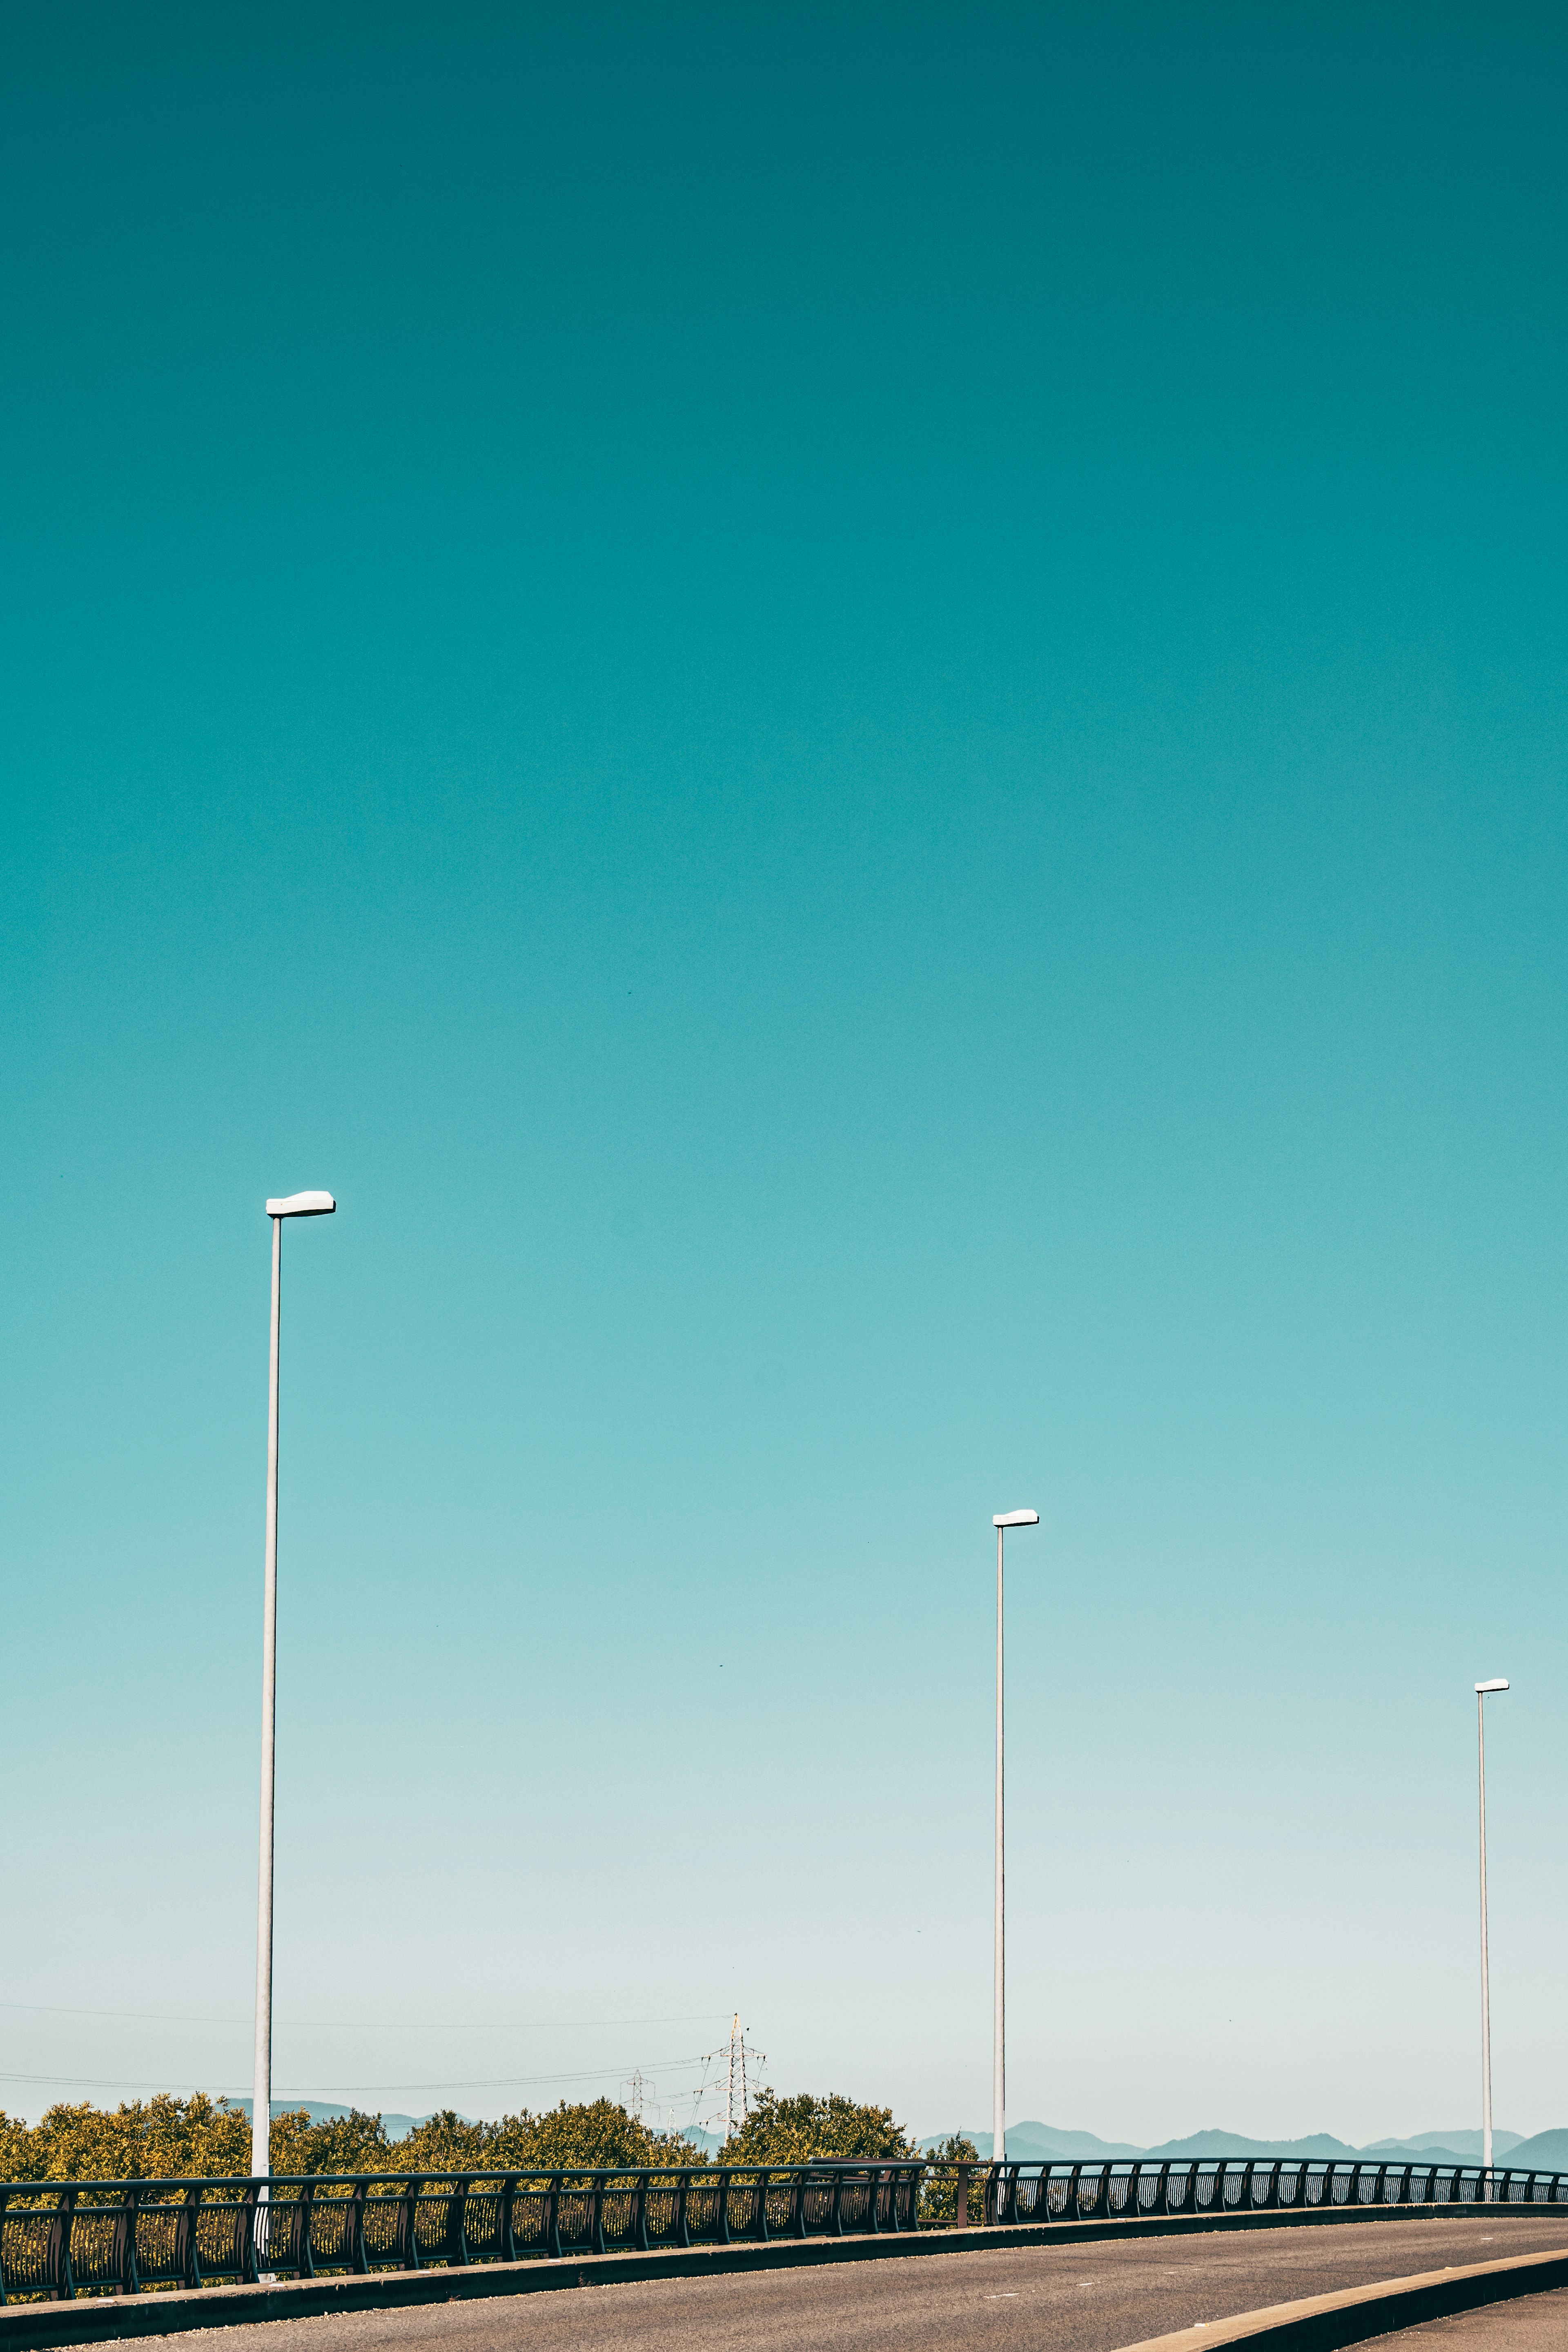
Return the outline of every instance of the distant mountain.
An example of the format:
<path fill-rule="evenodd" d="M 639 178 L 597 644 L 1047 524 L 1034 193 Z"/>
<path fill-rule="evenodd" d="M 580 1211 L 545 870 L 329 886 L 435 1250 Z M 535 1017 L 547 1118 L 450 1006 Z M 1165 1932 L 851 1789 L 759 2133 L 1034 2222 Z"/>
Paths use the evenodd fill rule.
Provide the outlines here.
<path fill-rule="evenodd" d="M 1509 2165 L 1545 2170 L 1568 2170 L 1568 2128 L 1557 2127 L 1539 2133 L 1527 2139 L 1516 2140 L 1510 2135 L 1511 2144 L 1504 2158 L 1500 2147 L 1500 2135 L 1494 2134 L 1494 2160 L 1503 2160 Z"/>
<path fill-rule="evenodd" d="M 1213 2128 L 1149 2147 L 1102 2141 L 1092 2134 L 1026 2122 L 1007 2128 L 1009 2158 L 1030 2163 L 1080 2161 L 1093 2163 L 1129 2158 L 1161 2161 L 1275 2160 L 1345 2163 L 1372 2158 L 1382 2162 L 1407 2157 L 1437 2163 L 1475 2164 L 1480 2156 L 1480 2132 L 1428 2133 L 1405 2140 L 1385 2139 L 1361 2148 L 1323 2133 L 1292 2140 L 1260 2140 Z M 1568 2171 L 1568 2130 L 1543 2133 L 1528 2141 L 1511 2132 L 1493 2132 L 1494 2161 Z M 966 2132 L 982 2159 L 990 2157 L 993 2137 L 987 2131 Z M 923 2150 L 934 2149 L 947 2135 L 935 2133 L 918 2143 Z"/>
<path fill-rule="evenodd" d="M 300 2099 L 288 2100 L 272 2100 L 271 2114 L 274 2118 L 283 2114 L 304 2111 L 311 2124 L 347 2118 L 354 2110 L 347 2105 Z M 390 2141 L 400 2141 L 416 2127 L 433 2119 L 431 2116 L 418 2116 L 383 2112 L 381 2120 Z M 243 2112 L 248 2120 L 253 2111 L 253 2100 L 249 2097 L 228 2099 L 227 2105 Z M 464 2116 L 461 2120 L 471 2123 L 474 2119 Z"/>
<path fill-rule="evenodd" d="M 1054 2127 L 1037 2121 L 1027 2121 L 1007 2127 L 1007 2149 L 1010 2159 L 1030 2162 L 1082 2160 L 1098 2162 L 1141 2156 L 1145 2151 L 1128 2144 L 1105 2142 L 1088 2133 Z M 992 2149 L 992 2134 L 974 2129 L 962 2134 L 975 2145 L 978 2157 L 988 2159 Z M 930 2150 L 948 2136 L 938 2134 L 918 2142 L 922 2150 Z"/>
<path fill-rule="evenodd" d="M 1255 2140 L 1218 2129 L 1209 2129 L 1142 2151 L 1149 2159 L 1176 2159 L 1285 2158 L 1307 2161 L 1352 2161 L 1360 2153 L 1356 2148 L 1323 2133 L 1295 2140 Z"/>

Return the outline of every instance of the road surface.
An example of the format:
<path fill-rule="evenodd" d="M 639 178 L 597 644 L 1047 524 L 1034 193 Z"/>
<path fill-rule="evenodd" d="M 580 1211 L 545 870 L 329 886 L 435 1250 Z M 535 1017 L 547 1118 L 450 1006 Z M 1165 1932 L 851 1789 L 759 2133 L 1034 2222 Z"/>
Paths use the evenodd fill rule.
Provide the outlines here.
<path fill-rule="evenodd" d="M 225 2328 L 217 2352 L 1111 2352 L 1161 2334 L 1273 2304 L 1412 2273 L 1540 2251 L 1568 2251 L 1568 2213 L 1495 2220 L 1419 2220 L 1116 2241 L 1092 2245 L 1043 2244 L 704 2278 L 632 2283 Z M 1470 2324 L 1455 2320 L 1409 2333 L 1411 2352 L 1557 2352 L 1563 2339 L 1491 2332 L 1536 2325 L 1517 2310 L 1508 2315 L 1479 2315 L 1474 2337 L 1443 2334 Z M 147 2338 L 183 2352 L 190 2338 Z"/>

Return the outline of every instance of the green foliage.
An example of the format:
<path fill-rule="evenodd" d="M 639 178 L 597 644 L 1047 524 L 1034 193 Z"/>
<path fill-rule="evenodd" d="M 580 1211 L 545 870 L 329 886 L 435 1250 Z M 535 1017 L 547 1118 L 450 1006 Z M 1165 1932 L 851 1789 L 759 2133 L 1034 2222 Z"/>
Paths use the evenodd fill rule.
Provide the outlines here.
<path fill-rule="evenodd" d="M 723 2163 L 799 2163 L 821 2156 L 888 2159 L 917 2153 L 904 2128 L 894 2122 L 892 2110 L 860 2105 L 837 2093 L 821 2096 L 806 2093 L 781 2099 L 770 2087 L 762 2089 L 741 2131 L 731 2137 L 721 2153 Z"/>
<path fill-rule="evenodd" d="M 278 2175 L 379 2172 L 390 2169 L 399 2159 L 399 2151 L 389 2142 L 381 2117 L 352 2109 L 346 2116 L 312 2123 L 304 2109 L 275 2116 L 271 2124 L 270 2152 L 272 2171 Z M 248 2126 L 246 2153 L 239 2171 L 249 2172 Z"/>
<path fill-rule="evenodd" d="M 117 2110 L 99 2110 L 89 2103 L 55 2105 L 34 2127 L 18 2119 L 0 2116 L 0 2176 L 9 2179 L 111 2179 L 209 2177 L 246 2173 L 249 2165 L 249 2126 L 242 2111 L 198 2094 L 187 2100 L 166 2095 L 120 2105 Z"/>
<path fill-rule="evenodd" d="M 35 2126 L 0 2114 L 0 2179 L 99 2179 L 245 2177 L 250 2168 L 250 2125 L 242 2109 L 197 2094 L 187 2099 L 161 2095 L 101 2111 L 89 2103 L 55 2105 Z M 278 2114 L 272 2122 L 271 2148 L 275 2172 L 309 2174 L 385 2169 L 391 2154 L 381 2119 L 356 2112 L 342 2119 L 312 2124 L 304 2109 Z"/>
<path fill-rule="evenodd" d="M 925 2223 L 949 2225 L 956 2220 L 957 2182 L 954 2175 L 937 2173 L 924 2179 L 920 2203 L 920 2219 Z M 977 2152 L 972 2140 L 956 2133 L 926 2152 L 928 2161 L 935 2165 L 948 2166 L 965 2163 L 978 2167 Z M 972 2222 L 981 2220 L 980 2193 L 977 2184 L 978 2174 L 971 2175 L 969 2218 Z"/>
<path fill-rule="evenodd" d="M 497 2127 L 492 2124 L 466 2122 L 451 2108 L 440 2112 L 396 2143 L 382 2169 L 404 2164 L 413 2172 L 435 2172 L 446 2168 L 455 2172 L 497 2168 L 499 2160 L 491 2157 L 486 2148 Z"/>
<path fill-rule="evenodd" d="M 312 2124 L 304 2109 L 277 2114 L 271 2124 L 271 2168 L 277 2176 L 404 2171 L 441 2177 L 485 2169 L 698 2166 L 707 2159 L 677 2135 L 656 2134 L 618 2105 L 602 2098 L 533 2115 L 524 2110 L 496 2122 L 468 2123 L 450 2109 L 436 2115 L 399 2143 L 389 2142 L 381 2117 L 354 2111 L 343 2117 Z M 102 2111 L 89 2103 L 56 2105 L 36 2126 L 0 2112 L 0 2179 L 105 2179 L 245 2177 L 250 2166 L 250 2127 L 243 2110 L 198 2094 L 187 2100 L 165 2095 Z"/>
<path fill-rule="evenodd" d="M 591 2103 L 570 2105 L 563 2100 L 556 2109 L 535 2116 L 525 2110 L 493 2127 L 488 2162 L 498 2167 L 674 2167 L 704 2162 L 702 2156 L 676 2134 L 655 2134 L 621 2105 L 602 2097 Z"/>

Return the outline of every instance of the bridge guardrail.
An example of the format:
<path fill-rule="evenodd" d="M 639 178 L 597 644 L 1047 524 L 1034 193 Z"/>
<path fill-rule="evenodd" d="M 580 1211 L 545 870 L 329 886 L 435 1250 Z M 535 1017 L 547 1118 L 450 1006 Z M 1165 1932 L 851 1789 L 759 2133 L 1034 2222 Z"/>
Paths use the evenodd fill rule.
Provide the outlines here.
<path fill-rule="evenodd" d="M 1514 2168 L 1392 2161 L 1333 2163 L 1281 2159 L 1207 2159 L 1173 2161 L 1127 2160 L 1105 2163 L 976 2165 L 983 2182 L 983 2214 L 987 2223 L 1139 2218 L 1158 2214 L 1190 2214 L 1375 2206 L 1568 2205 L 1568 2174 Z"/>
<path fill-rule="evenodd" d="M 932 2228 L 1145 2219 L 1330 2208 L 1385 2207 L 1391 2211 L 1478 2206 L 1568 2207 L 1568 2174 L 1446 2165 L 1240 2161 L 960 2164 L 827 2159 L 789 2166 L 524 2168 L 503 2171 L 116 2181 L 0 2182 L 0 2304 L 19 2297 L 61 2297 L 399 2268 Z"/>

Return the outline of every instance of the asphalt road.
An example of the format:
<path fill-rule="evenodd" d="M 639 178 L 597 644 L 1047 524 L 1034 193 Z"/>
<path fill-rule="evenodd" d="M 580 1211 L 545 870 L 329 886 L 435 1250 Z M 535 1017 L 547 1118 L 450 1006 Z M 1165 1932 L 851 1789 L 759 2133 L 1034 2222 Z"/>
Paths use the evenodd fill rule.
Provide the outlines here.
<path fill-rule="evenodd" d="M 692 2280 L 671 2279 L 225 2328 L 215 2352 L 1110 2352 L 1171 2330 L 1342 2287 L 1531 2252 L 1568 2249 L 1568 2214 L 1478 2221 L 1435 2219 L 1113 2242 L 1095 2245 L 1040 2245 Z M 1456 2352 L 1509 2352 L 1511 2340 L 1481 2314 L 1486 2337 L 1451 2338 Z M 1449 2339 L 1436 2329 L 1410 2331 L 1412 2352 L 1449 2352 Z M 1517 2339 L 1520 2352 L 1552 2352 L 1563 2341 L 1537 2334 Z M 1516 2309 L 1496 2326 L 1534 2325 Z M 179 2347 L 190 2338 L 143 2339 Z"/>

